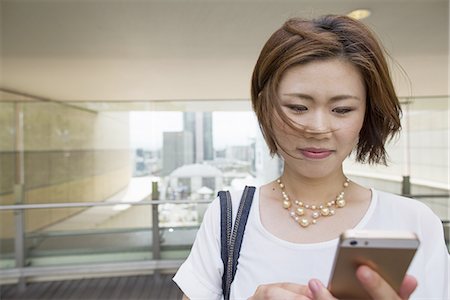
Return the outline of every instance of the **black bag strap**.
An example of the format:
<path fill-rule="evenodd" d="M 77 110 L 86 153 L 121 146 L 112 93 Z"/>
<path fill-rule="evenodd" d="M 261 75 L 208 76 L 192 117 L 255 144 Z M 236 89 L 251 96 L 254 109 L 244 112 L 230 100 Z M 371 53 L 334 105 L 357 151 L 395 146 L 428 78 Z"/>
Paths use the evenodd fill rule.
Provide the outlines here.
<path fill-rule="evenodd" d="M 224 266 L 224 271 L 222 279 L 222 287 L 224 299 L 228 300 L 230 296 L 230 288 L 236 274 L 239 255 L 242 244 L 244 233 L 255 191 L 255 187 L 246 186 L 242 195 L 236 217 L 233 227 L 232 225 L 232 205 L 230 191 L 220 191 L 218 195 L 220 199 L 221 217 L 221 256 Z"/>
<path fill-rule="evenodd" d="M 232 221 L 232 209 L 231 196 L 229 191 L 219 191 L 218 195 L 220 199 L 221 223 L 221 258 L 224 266 L 224 270 L 222 278 L 222 287 L 224 298 L 226 300 L 230 299 L 225 297 L 227 289 L 226 284 L 226 279 L 228 276 L 229 271 L 228 264 L 228 244 L 231 239 Z"/>

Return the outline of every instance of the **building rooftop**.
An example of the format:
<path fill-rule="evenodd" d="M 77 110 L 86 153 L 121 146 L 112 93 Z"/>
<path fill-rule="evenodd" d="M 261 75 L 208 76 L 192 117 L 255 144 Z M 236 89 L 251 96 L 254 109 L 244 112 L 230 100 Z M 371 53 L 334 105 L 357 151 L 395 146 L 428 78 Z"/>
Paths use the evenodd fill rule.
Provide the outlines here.
<path fill-rule="evenodd" d="M 170 174 L 170 177 L 183 177 L 181 178 L 188 177 L 219 177 L 223 176 L 223 174 L 218 168 L 205 164 L 191 164 L 187 165 L 183 165 L 183 166 L 176 169 Z"/>

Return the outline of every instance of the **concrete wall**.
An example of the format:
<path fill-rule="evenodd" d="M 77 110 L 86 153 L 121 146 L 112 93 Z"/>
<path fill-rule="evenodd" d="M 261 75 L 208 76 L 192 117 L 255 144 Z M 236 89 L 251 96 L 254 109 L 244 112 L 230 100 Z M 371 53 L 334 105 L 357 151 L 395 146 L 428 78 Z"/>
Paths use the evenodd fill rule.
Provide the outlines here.
<path fill-rule="evenodd" d="M 43 102 L 19 102 L 0 102 L 0 205 L 15 204 L 14 186 L 17 182 L 16 175 L 19 169 L 15 149 L 17 144 L 23 143 L 23 184 L 24 194 L 23 203 L 29 204 L 42 203 L 83 202 L 102 201 L 115 194 L 127 185 L 131 174 L 131 159 L 129 150 L 128 113 L 98 113 L 94 111 L 83 110 L 66 104 Z M 26 228 L 28 232 L 43 228 L 68 217 L 84 209 L 83 208 L 49 209 L 29 210 L 26 215 Z M 14 233 L 13 214 L 9 213 L 2 213 L 0 232 L 2 238 L 9 237 Z M 23 140 L 16 143 L 16 122 L 21 110 L 23 114 Z"/>
<path fill-rule="evenodd" d="M 450 98 L 445 97 L 414 98 L 412 103 L 408 105 L 403 105 L 402 131 L 400 136 L 390 142 L 387 146 L 389 157 L 388 166 L 373 166 L 358 164 L 349 159 L 345 163 L 345 171 L 351 176 L 356 177 L 358 182 L 365 184 L 369 187 L 375 187 L 398 194 L 402 193 L 401 186 L 402 176 L 410 176 L 411 184 L 411 194 L 436 194 L 445 195 L 450 193 L 449 134 Z M 450 220 L 448 198 L 420 198 L 419 200 L 424 202 L 431 207 L 436 214 L 444 220 Z"/>
<path fill-rule="evenodd" d="M 449 190 L 450 175 L 449 170 L 449 117 L 450 113 L 449 104 L 450 99 L 447 97 L 442 98 L 433 98 L 415 99 L 413 103 L 408 106 L 403 104 L 404 116 L 402 120 L 402 131 L 399 136 L 390 142 L 387 146 L 387 150 L 389 154 L 388 167 L 380 166 L 372 166 L 357 164 L 350 161 L 346 161 L 346 169 L 358 174 L 374 174 L 375 176 L 382 176 L 396 180 L 400 180 L 403 175 L 409 175 L 414 184 L 440 189 Z"/>

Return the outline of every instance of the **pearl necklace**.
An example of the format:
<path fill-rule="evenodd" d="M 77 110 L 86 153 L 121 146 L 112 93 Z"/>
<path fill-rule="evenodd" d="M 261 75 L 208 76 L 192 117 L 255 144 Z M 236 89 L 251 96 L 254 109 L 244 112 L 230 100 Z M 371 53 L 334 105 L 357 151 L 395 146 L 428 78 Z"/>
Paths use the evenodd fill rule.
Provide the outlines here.
<path fill-rule="evenodd" d="M 285 186 L 282 182 L 280 177 L 277 181 L 281 191 L 283 198 L 283 208 L 289 210 L 289 215 L 300 225 L 305 228 L 312 224 L 316 224 L 318 219 L 321 217 L 327 217 L 335 215 L 335 208 L 341 208 L 345 207 L 346 203 L 344 196 L 344 192 L 345 188 L 349 186 L 350 179 L 346 178 L 343 184 L 343 189 L 338 195 L 335 200 L 329 201 L 329 202 L 317 205 L 311 205 L 295 199 L 294 203 L 297 207 L 292 209 L 292 203 L 289 197 L 285 191 Z M 306 210 L 310 210 L 311 212 L 309 219 L 306 215 Z"/>

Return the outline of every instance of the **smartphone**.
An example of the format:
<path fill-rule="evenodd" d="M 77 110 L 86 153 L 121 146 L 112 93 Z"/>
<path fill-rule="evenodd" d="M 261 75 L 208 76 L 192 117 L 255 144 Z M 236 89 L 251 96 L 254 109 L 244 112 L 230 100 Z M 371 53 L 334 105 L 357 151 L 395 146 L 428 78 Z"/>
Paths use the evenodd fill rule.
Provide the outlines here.
<path fill-rule="evenodd" d="M 415 233 L 402 231 L 349 230 L 341 234 L 328 287 L 331 293 L 339 299 L 366 299 L 370 297 L 361 285 L 356 277 L 356 270 L 361 265 L 366 265 L 373 269 L 391 285 L 394 290 L 398 292 L 407 270 L 418 248 L 420 243 Z"/>

